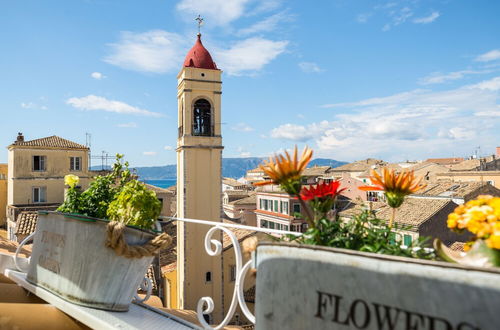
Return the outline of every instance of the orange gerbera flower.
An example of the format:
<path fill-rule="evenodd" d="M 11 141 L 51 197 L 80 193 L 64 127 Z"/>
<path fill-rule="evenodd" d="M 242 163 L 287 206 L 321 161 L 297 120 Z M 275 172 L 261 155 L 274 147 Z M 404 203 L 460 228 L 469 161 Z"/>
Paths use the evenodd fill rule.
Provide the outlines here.
<path fill-rule="evenodd" d="M 305 147 L 299 161 L 298 156 L 297 146 L 295 146 L 292 158 L 286 150 L 284 155 L 276 155 L 274 158 L 270 157 L 269 161 L 265 162 L 258 167 L 272 180 L 270 180 L 254 183 L 254 185 L 258 186 L 272 184 L 278 184 L 282 186 L 282 188 L 290 194 L 297 195 L 300 191 L 300 182 L 301 174 L 308 164 L 312 157 L 313 151 L 307 147 Z"/>
<path fill-rule="evenodd" d="M 421 183 L 422 178 L 416 179 L 413 171 L 404 171 L 400 173 L 396 173 L 396 171 L 383 168 L 383 179 L 375 170 L 371 170 L 370 180 L 376 186 L 362 186 L 357 188 L 367 191 L 380 190 L 385 192 L 389 206 L 393 208 L 398 208 L 403 202 L 406 195 L 412 194 L 425 187 L 426 185 Z"/>

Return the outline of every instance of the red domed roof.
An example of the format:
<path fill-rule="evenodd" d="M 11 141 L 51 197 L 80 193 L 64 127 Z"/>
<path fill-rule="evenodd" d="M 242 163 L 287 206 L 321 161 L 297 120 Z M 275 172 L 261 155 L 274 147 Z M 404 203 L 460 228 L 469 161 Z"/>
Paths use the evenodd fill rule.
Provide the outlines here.
<path fill-rule="evenodd" d="M 197 39 L 194 46 L 190 50 L 187 54 L 183 66 L 186 67 L 193 67 L 198 68 L 218 70 L 218 69 L 210 54 L 207 50 L 203 45 L 201 41 L 201 34 L 197 34 Z"/>

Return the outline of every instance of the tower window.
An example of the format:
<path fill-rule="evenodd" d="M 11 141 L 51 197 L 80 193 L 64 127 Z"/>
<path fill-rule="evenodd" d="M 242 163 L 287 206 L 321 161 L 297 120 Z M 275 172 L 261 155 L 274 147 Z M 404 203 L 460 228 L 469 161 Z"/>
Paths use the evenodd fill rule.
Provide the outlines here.
<path fill-rule="evenodd" d="M 203 73 L 201 73 L 201 76 L 204 77 L 206 75 Z"/>
<path fill-rule="evenodd" d="M 209 272 L 206 272 L 205 277 L 205 282 L 208 283 L 212 281 L 212 274 L 209 270 Z"/>
<path fill-rule="evenodd" d="M 209 102 L 204 99 L 199 99 L 194 103 L 193 116 L 193 135 L 198 136 L 212 136 L 211 111 L 211 106 Z"/>

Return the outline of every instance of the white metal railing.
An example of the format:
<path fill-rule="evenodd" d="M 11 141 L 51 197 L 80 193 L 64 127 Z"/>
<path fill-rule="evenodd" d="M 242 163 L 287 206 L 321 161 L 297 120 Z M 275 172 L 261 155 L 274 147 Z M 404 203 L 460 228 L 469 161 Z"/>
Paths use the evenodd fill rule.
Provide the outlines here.
<path fill-rule="evenodd" d="M 160 217 L 160 219 L 165 220 L 177 221 L 202 225 L 211 227 L 205 236 L 204 243 L 205 249 L 208 255 L 213 256 L 217 256 L 221 254 L 223 250 L 223 245 L 221 241 L 212 238 L 217 231 L 221 231 L 229 237 L 233 246 L 236 260 L 236 276 L 232 299 L 229 309 L 223 321 L 218 325 L 213 327 L 206 322 L 204 315 L 209 314 L 214 311 L 214 300 L 210 297 L 201 297 L 197 305 L 197 317 L 204 329 L 221 329 L 229 323 L 239 305 L 246 318 L 255 325 L 255 317 L 248 308 L 244 299 L 243 289 L 245 277 L 251 267 L 252 259 L 244 264 L 240 243 L 231 229 L 239 229 L 281 236 L 286 235 L 302 236 L 301 232 L 286 231 L 220 222 L 174 217 Z M 28 262 L 18 256 L 23 246 L 34 238 L 35 233 L 32 233 L 21 242 L 18 247 L 13 260 L 19 271 L 26 273 L 28 270 Z M 146 297 L 142 298 L 135 294 L 134 303 L 141 306 L 146 306 L 143 302 L 147 300 L 151 292 L 151 281 L 145 278 L 144 283 L 141 283 L 141 288 L 147 292 Z M 149 306 L 148 309 L 153 309 L 160 313 L 161 311 Z"/>
<path fill-rule="evenodd" d="M 212 227 L 208 231 L 205 237 L 204 244 L 206 252 L 211 256 L 217 256 L 221 254 L 223 249 L 222 242 L 213 238 L 214 232 L 221 231 L 229 237 L 234 248 L 236 263 L 236 277 L 231 304 L 223 321 L 218 325 L 213 327 L 207 323 L 203 315 L 211 313 L 214 309 L 214 300 L 210 297 L 201 297 L 197 305 L 197 315 L 198 321 L 202 324 L 205 329 L 220 329 L 227 325 L 232 318 L 238 305 L 248 320 L 255 325 L 255 317 L 248 308 L 244 299 L 243 289 L 245 277 L 251 266 L 252 261 L 250 260 L 243 265 L 243 258 L 242 253 L 238 239 L 231 229 L 242 229 L 276 235 L 288 235 L 301 236 L 302 233 L 297 232 L 263 228 L 228 223 L 176 217 L 159 217 L 162 219 L 204 225 Z"/>

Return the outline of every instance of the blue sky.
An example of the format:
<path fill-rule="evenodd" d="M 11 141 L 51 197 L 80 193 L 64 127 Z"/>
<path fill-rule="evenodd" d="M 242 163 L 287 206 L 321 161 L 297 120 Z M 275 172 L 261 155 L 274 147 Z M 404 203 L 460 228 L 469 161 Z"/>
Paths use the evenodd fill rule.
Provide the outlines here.
<path fill-rule="evenodd" d="M 56 135 L 85 144 L 85 133 L 92 134 L 92 154 L 123 153 L 133 166 L 174 165 L 177 129 L 176 78 L 186 53 L 194 43 L 197 29 L 194 19 L 199 13 L 206 19 L 202 31 L 204 43 L 223 72 L 223 106 L 222 110 L 224 157 L 267 156 L 277 151 L 306 144 L 315 149 L 315 156 L 350 161 L 373 157 L 393 161 L 492 153 L 500 143 L 500 1 L 473 1 L 351 1 L 210 0 L 148 1 L 75 0 L 71 1 L 1 1 L 0 6 L 1 73 L 0 86 L 0 141 L 7 147 L 20 131 L 29 139 Z M 7 150 L 0 154 L 0 162 L 7 162 Z"/>

